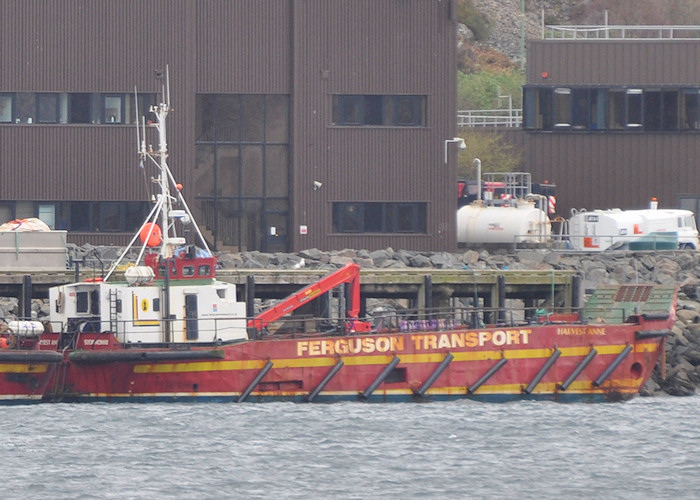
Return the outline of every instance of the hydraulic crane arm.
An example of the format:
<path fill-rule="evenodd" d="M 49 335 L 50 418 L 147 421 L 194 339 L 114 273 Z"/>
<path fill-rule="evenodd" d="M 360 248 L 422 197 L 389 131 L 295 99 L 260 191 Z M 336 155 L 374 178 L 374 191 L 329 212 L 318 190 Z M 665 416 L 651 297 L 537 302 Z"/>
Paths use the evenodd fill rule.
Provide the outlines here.
<path fill-rule="evenodd" d="M 338 270 L 322 278 L 318 281 L 289 296 L 274 306 L 264 311 L 248 322 L 248 326 L 259 330 L 264 328 L 312 300 L 340 285 L 346 283 L 350 285 L 349 305 L 347 311 L 347 317 L 353 322 L 353 329 L 366 331 L 370 328 L 365 322 L 356 321 L 359 315 L 360 303 L 360 270 L 358 265 L 350 262 Z M 360 326 L 362 328 L 354 328 Z"/>

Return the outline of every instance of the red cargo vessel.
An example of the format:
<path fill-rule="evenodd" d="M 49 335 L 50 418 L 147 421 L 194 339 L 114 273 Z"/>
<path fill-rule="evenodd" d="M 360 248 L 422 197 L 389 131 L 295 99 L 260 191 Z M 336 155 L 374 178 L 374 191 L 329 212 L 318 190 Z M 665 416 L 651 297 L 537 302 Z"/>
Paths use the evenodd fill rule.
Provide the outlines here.
<path fill-rule="evenodd" d="M 161 188 L 153 210 L 132 242 L 142 241 L 137 264 L 125 269 L 125 281 L 113 281 L 111 270 L 104 280 L 69 284 L 50 289 L 50 331 L 41 336 L 40 348 L 65 354 L 45 399 L 55 401 L 339 401 L 417 401 L 464 398 L 491 400 L 538 398 L 561 400 L 619 400 L 634 396 L 649 378 L 675 321 L 676 290 L 672 285 L 622 285 L 601 287 L 588 301 L 580 314 L 531 314 L 524 310 L 495 315 L 478 308 L 419 311 L 367 321 L 359 319 L 360 270 L 351 263 L 252 318 L 245 301 L 238 300 L 235 285 L 215 279 L 216 259 L 208 249 L 167 166 L 165 120 L 170 109 L 165 88 L 163 102 L 151 109 L 158 121 L 148 127 L 159 132 L 158 151 L 146 149 L 146 126 L 141 127 L 140 154 L 147 164 L 157 167 L 153 181 Z M 336 319 L 306 317 L 297 322 L 289 314 L 334 291 L 342 298 Z M 178 237 L 188 223 L 199 237 L 203 250 Z M 485 324 L 498 316 L 497 324 Z"/>

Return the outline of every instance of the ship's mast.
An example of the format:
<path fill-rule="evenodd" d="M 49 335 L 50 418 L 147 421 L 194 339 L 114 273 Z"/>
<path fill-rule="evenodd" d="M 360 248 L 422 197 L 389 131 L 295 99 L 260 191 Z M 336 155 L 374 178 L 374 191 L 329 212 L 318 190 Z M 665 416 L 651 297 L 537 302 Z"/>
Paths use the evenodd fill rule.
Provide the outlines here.
<path fill-rule="evenodd" d="M 157 77 L 166 79 L 161 90 L 161 102 L 150 107 L 150 112 L 154 114 L 156 119 L 155 123 L 148 123 L 148 127 L 154 127 L 158 132 L 158 145 L 156 151 L 151 144 L 147 146 L 145 118 L 142 118 L 140 134 L 137 127 L 137 140 L 139 144 L 139 153 L 142 165 L 144 162 L 154 164 L 158 169 L 158 176 L 151 180 L 160 187 L 160 192 L 155 199 L 155 204 L 147 219 L 121 255 L 106 275 L 106 281 L 124 258 L 139 237 L 144 241 L 136 262 L 141 262 L 146 249 L 147 244 L 156 229 L 156 224 L 160 224 L 162 241 L 160 245 L 160 258 L 168 258 L 173 257 L 175 248 L 186 243 L 185 238 L 177 236 L 175 222 L 178 220 L 185 224 L 191 222 L 201 244 L 209 255 L 211 251 L 193 218 L 191 212 L 180 191 L 181 186 L 175 182 L 167 163 L 168 153 L 166 119 L 171 110 L 170 101 L 169 78 L 168 65 L 164 72 L 157 72 Z M 173 210 L 173 204 L 176 200 L 184 209 L 180 210 Z M 171 195 L 171 185 L 175 189 Z M 149 229 L 143 234 L 145 228 Z"/>

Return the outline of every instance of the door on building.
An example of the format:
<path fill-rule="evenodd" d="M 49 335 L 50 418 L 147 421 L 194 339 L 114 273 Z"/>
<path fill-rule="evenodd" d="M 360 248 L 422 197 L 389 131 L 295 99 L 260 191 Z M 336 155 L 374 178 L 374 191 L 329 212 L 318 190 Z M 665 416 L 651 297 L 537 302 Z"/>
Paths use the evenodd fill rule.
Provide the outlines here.
<path fill-rule="evenodd" d="M 266 230 L 266 236 L 263 242 L 263 251 L 271 253 L 278 252 L 286 252 L 288 248 L 288 226 L 289 214 L 286 212 L 266 212 L 264 218 Z"/>

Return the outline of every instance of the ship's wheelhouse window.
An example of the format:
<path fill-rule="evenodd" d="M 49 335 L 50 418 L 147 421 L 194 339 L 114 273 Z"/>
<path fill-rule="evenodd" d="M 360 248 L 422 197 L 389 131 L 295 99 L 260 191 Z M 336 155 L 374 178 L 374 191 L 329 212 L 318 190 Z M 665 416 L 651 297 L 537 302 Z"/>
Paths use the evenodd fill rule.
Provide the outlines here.
<path fill-rule="evenodd" d="M 199 265 L 198 268 L 198 275 L 201 276 L 209 276 L 211 272 L 211 266 L 209 265 Z"/>
<path fill-rule="evenodd" d="M 76 313 L 87 313 L 89 309 L 89 299 L 88 292 L 76 292 Z"/>
<path fill-rule="evenodd" d="M 0 94 L 0 123 L 11 123 L 13 120 L 13 94 Z"/>
<path fill-rule="evenodd" d="M 195 272 L 195 267 L 190 265 L 188 265 L 182 267 L 182 276 L 185 277 L 189 277 L 194 276 Z"/>

